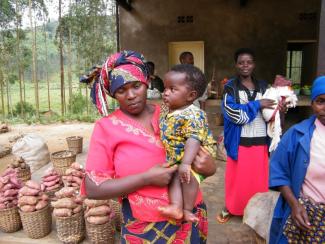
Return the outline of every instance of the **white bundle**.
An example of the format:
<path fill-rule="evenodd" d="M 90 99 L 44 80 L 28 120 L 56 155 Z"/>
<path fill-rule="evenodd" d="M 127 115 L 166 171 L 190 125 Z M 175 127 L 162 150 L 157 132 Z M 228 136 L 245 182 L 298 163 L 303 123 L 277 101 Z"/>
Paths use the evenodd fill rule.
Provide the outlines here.
<path fill-rule="evenodd" d="M 280 140 L 280 136 L 282 135 L 282 130 L 281 125 L 280 114 L 278 105 L 280 101 L 285 101 L 287 108 L 292 108 L 296 106 L 298 99 L 294 92 L 290 86 L 278 86 L 276 87 L 272 87 L 267 89 L 263 96 L 265 98 L 276 100 L 276 104 L 273 109 L 265 108 L 262 112 L 264 120 L 267 122 L 267 132 L 268 136 L 272 139 L 269 149 L 270 152 L 275 150 Z"/>

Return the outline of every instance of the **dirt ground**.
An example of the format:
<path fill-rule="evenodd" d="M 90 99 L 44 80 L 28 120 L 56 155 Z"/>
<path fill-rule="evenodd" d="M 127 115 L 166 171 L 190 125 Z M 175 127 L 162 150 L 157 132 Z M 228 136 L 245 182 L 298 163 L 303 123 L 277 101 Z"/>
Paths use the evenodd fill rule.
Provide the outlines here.
<path fill-rule="evenodd" d="M 208 243 L 225 244 L 229 243 L 233 244 L 240 243 L 256 243 L 253 232 L 246 226 L 242 222 L 241 218 L 233 218 L 226 224 L 218 224 L 215 219 L 216 214 L 222 209 L 224 202 L 224 176 L 225 162 L 217 161 L 218 167 L 216 174 L 203 182 L 201 187 L 203 192 L 205 201 L 208 207 L 209 225 Z M 83 153 L 78 155 L 77 161 L 83 164 L 85 163 L 89 140 L 93 128 L 93 124 L 85 123 L 66 123 L 64 124 L 38 125 L 21 125 L 11 126 L 10 132 L 4 134 L 0 134 L 0 144 L 8 144 L 8 138 L 21 133 L 35 133 L 40 135 L 46 140 L 50 153 L 68 148 L 65 138 L 69 136 L 83 136 L 84 140 Z M 0 243 L 35 243 L 35 241 L 26 237 L 22 230 L 13 234 L 5 234 L 0 232 Z M 223 127 L 214 125 L 215 117 L 218 111 L 214 106 L 207 109 L 211 128 L 216 137 L 222 131 Z M 53 231 L 50 235 L 42 239 L 40 239 L 41 243 L 60 243 Z M 6 166 L 11 159 L 10 155 L 0 159 L 0 173 Z M 38 179 L 47 166 L 36 172 L 33 178 Z M 82 243 L 88 243 L 86 240 Z"/>

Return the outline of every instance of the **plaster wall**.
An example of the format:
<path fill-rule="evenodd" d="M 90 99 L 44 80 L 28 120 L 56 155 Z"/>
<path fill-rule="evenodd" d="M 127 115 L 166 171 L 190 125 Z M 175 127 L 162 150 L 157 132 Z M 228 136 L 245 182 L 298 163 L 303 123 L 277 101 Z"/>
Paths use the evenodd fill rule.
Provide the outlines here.
<path fill-rule="evenodd" d="M 212 71 L 215 66 L 216 80 L 232 76 L 235 72 L 234 68 L 233 54 L 236 49 L 242 47 L 249 47 L 255 50 L 257 57 L 256 77 L 270 81 L 271 82 L 276 74 L 285 74 L 287 40 L 318 40 L 318 28 L 321 0 L 247 0 L 246 6 L 240 6 L 240 0 L 132 0 L 133 11 L 128 12 L 120 7 L 120 39 L 121 49 L 136 50 L 144 54 L 147 60 L 152 60 L 156 65 L 156 73 L 161 76 L 168 70 L 168 43 L 176 41 L 205 41 L 205 71 L 207 78 L 211 80 Z M 177 23 L 177 16 L 193 16 L 193 23 Z M 317 17 L 313 19 L 301 20 L 298 14 L 317 12 Z M 317 60 L 317 54 L 313 58 Z"/>

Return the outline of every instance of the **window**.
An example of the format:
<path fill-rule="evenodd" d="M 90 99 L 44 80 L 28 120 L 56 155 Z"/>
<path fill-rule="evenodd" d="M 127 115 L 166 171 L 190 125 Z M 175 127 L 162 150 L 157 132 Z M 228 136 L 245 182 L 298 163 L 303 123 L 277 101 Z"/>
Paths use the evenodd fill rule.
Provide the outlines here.
<path fill-rule="evenodd" d="M 286 73 L 286 77 L 292 80 L 294 83 L 299 84 L 300 84 L 301 80 L 302 71 L 303 51 L 301 50 L 288 50 L 287 53 L 287 58 Z"/>

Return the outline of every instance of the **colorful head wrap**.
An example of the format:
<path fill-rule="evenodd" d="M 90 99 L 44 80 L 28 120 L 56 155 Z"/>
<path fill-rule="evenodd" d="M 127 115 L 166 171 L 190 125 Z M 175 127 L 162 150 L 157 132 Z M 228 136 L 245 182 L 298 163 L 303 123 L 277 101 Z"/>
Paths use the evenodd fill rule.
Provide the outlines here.
<path fill-rule="evenodd" d="M 106 94 L 107 94 L 113 97 L 117 89 L 127 83 L 135 81 L 139 81 L 147 85 L 149 81 L 149 75 L 148 71 L 143 55 L 134 51 L 121 51 L 110 56 L 103 65 L 98 82 L 95 83 L 92 90 L 91 95 L 96 103 L 99 112 L 105 116 L 108 115 L 107 105 L 106 100 Z"/>
<path fill-rule="evenodd" d="M 314 80 L 313 83 L 311 91 L 311 100 L 313 101 L 320 95 L 325 94 L 325 76 L 320 76 Z"/>

